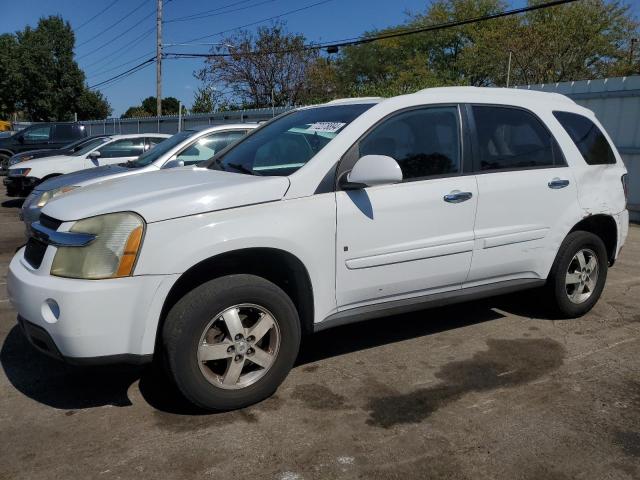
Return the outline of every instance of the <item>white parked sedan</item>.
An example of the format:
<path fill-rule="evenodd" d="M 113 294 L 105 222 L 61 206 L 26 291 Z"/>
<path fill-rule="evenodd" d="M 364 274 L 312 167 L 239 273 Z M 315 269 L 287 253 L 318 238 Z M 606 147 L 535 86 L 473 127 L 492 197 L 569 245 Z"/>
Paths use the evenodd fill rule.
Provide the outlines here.
<path fill-rule="evenodd" d="M 89 169 L 51 178 L 37 185 L 24 202 L 20 214 L 21 218 L 27 226 L 27 235 L 31 224 L 39 219 L 41 209 L 51 200 L 67 192 L 100 182 L 116 178 L 164 169 L 183 166 L 191 166 L 211 158 L 217 153 L 242 137 L 248 132 L 259 125 L 254 123 L 242 123 L 199 127 L 179 132 L 163 142 L 157 147 L 147 151 L 134 161 L 130 161 L 124 164 L 112 165 Z"/>
<path fill-rule="evenodd" d="M 21 162 L 9 167 L 7 178 L 4 181 L 8 196 L 27 196 L 34 187 L 43 181 L 53 177 L 81 170 L 107 165 L 117 164 L 137 159 L 141 154 L 172 135 L 156 133 L 141 134 L 115 135 L 98 139 L 94 142 L 90 142 L 87 146 L 70 155 L 53 156 Z"/>

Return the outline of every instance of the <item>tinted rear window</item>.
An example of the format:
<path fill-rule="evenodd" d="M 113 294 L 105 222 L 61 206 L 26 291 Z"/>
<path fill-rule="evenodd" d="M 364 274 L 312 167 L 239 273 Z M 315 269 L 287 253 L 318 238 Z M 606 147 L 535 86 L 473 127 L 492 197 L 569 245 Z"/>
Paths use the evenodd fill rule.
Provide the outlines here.
<path fill-rule="evenodd" d="M 499 170 L 509 170 L 550 167 L 564 165 L 564 159 L 560 154 L 554 139 L 538 118 L 530 112 L 516 108 L 496 106 L 472 106 L 477 132 L 479 165 L 476 166 L 476 170 L 484 171 Z"/>
<path fill-rule="evenodd" d="M 553 114 L 567 132 L 581 153 L 586 163 L 590 165 L 611 164 L 616 164 L 615 156 L 608 141 L 600 129 L 590 120 L 584 116 L 572 113 L 555 111 Z"/>

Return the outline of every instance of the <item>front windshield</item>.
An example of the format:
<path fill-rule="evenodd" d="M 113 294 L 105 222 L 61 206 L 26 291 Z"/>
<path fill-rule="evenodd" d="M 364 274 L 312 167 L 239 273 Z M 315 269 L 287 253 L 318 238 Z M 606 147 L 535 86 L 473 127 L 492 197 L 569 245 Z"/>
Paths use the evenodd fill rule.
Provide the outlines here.
<path fill-rule="evenodd" d="M 60 147 L 63 149 L 68 149 L 72 150 L 85 144 L 85 142 L 89 142 L 94 139 L 86 138 L 81 138 L 65 145 L 66 146 Z"/>
<path fill-rule="evenodd" d="M 284 176 L 292 174 L 307 163 L 347 125 L 375 104 L 348 104 L 312 107 L 294 111 L 275 119 L 238 142 L 235 146 L 220 155 L 214 157 L 204 165 L 210 169 L 221 170 L 255 175 L 274 176 Z"/>
<path fill-rule="evenodd" d="M 100 137 L 102 138 L 97 138 L 90 141 L 80 149 L 73 153 L 73 156 L 80 156 L 88 153 L 97 147 L 111 140 L 110 138 L 106 137 Z"/>
<path fill-rule="evenodd" d="M 196 132 L 187 130 L 176 134 L 162 141 L 152 148 L 148 150 L 141 155 L 134 161 L 127 162 L 126 166 L 132 168 L 140 168 L 149 165 L 154 162 L 167 152 L 193 135 Z"/>

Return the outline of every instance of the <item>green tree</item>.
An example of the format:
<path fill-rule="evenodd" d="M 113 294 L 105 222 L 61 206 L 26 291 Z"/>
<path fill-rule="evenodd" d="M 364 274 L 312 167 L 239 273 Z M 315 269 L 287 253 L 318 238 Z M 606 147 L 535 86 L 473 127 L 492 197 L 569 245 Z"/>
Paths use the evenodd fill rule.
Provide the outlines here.
<path fill-rule="evenodd" d="M 192 113 L 207 113 L 215 111 L 218 107 L 220 102 L 219 93 L 210 85 L 205 85 L 198 88 L 194 94 L 194 101 L 191 110 Z"/>
<path fill-rule="evenodd" d="M 24 31 L 17 33 L 21 63 L 19 75 L 20 106 L 32 120 L 64 120 L 72 118 L 76 100 L 84 90 L 84 75 L 73 59 L 74 34 L 68 22 L 64 22 L 60 17 L 41 18 L 36 28 L 26 27 Z"/>
<path fill-rule="evenodd" d="M 18 52 L 18 43 L 16 37 L 10 34 L 2 34 L 0 37 L 0 119 L 8 119 L 15 110 L 19 99 L 19 94 L 18 90 L 19 84 L 17 71 L 19 71 Z"/>
<path fill-rule="evenodd" d="M 306 40 L 303 35 L 288 33 L 284 23 L 280 22 L 267 27 L 260 27 L 255 35 L 247 30 L 223 39 L 220 43 L 228 45 L 230 56 L 212 56 L 207 59 L 204 67 L 195 73 L 195 77 L 211 88 L 220 87 L 228 101 L 251 108 L 272 106 L 272 101 L 276 106 L 300 103 L 304 97 L 307 72 L 309 67 L 317 57 L 319 53 L 304 48 Z M 220 46 L 212 49 L 213 54 L 220 52 Z"/>
<path fill-rule="evenodd" d="M 161 106 L 163 115 L 177 115 L 179 107 L 179 100 L 174 97 L 166 97 L 162 99 Z M 157 97 L 153 96 L 150 96 L 141 101 L 141 109 L 147 112 L 154 112 L 150 114 L 154 117 L 157 111 L 157 106 L 156 102 Z M 186 113 L 186 108 L 183 106 L 183 113 Z"/>
<path fill-rule="evenodd" d="M 432 86 L 451 85 L 502 86 L 506 81 L 509 52 L 512 56 L 510 84 L 524 84 L 586 79 L 629 74 L 638 70 L 637 62 L 628 62 L 630 39 L 638 36 L 638 25 L 627 6 L 616 0 L 584 0 L 580 2 L 530 12 L 526 14 L 470 24 L 453 28 L 388 39 L 343 49 L 338 56 L 333 80 L 334 88 L 342 95 L 396 95 Z M 406 23 L 380 31 L 368 32 L 372 36 L 401 29 L 446 23 L 494 13 L 508 8 L 508 4 L 501 0 L 434 0 L 424 13 L 411 16 Z M 541 3 L 547 0 L 529 0 L 530 5 Z"/>
<path fill-rule="evenodd" d="M 121 116 L 121 118 L 149 117 L 156 115 L 151 113 L 140 106 L 132 106 L 127 109 Z"/>
<path fill-rule="evenodd" d="M 78 120 L 105 119 L 112 113 L 112 109 L 109 103 L 101 92 L 84 89 L 83 91 L 77 99 L 75 111 L 77 112 Z"/>
<path fill-rule="evenodd" d="M 14 34 L 0 34 L 0 115 L 7 116 L 16 111 L 23 113 L 29 121 L 72 120 L 75 112 L 80 118 L 85 118 L 95 115 L 102 118 L 110 113 L 110 106 L 100 92 L 88 90 L 85 84 L 85 75 L 73 58 L 75 36 L 68 22 L 57 16 L 40 19 L 36 28 L 28 27 Z"/>

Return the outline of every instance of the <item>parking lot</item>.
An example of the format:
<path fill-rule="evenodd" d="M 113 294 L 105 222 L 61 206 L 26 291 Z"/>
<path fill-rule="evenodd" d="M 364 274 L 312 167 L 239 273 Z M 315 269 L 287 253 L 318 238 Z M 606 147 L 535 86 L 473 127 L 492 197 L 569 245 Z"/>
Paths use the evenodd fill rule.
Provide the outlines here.
<path fill-rule="evenodd" d="M 323 332 L 306 341 L 297 365 L 275 396 L 256 406 L 232 413 L 209 414 L 191 409 L 150 368 L 126 367 L 83 368 L 66 366 L 37 353 L 26 343 L 16 325 L 16 316 L 6 297 L 6 270 L 14 251 L 23 241 L 23 228 L 17 217 L 19 201 L 2 197 L 0 212 L 0 265 L 3 283 L 0 304 L 0 478 L 263 478 L 284 479 L 375 478 L 536 479 L 631 479 L 640 477 L 640 229 L 633 225 L 621 258 L 610 272 L 604 296 L 589 315 L 577 320 L 553 320 L 531 292 L 362 323 Z"/>

